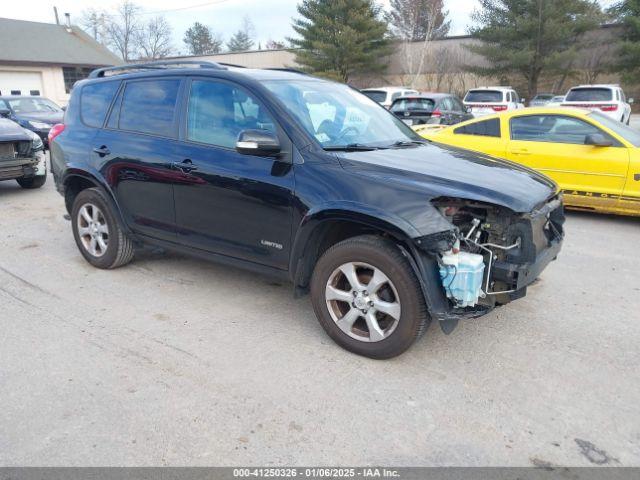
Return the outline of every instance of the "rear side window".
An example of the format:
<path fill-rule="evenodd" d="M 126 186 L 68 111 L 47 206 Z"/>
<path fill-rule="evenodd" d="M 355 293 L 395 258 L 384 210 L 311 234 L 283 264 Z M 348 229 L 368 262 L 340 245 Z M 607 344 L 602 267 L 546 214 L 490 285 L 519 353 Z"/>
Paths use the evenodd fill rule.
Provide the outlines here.
<path fill-rule="evenodd" d="M 498 103 L 503 101 L 503 92 L 496 90 L 472 90 L 467 93 L 465 98 L 465 102 L 478 103 Z"/>
<path fill-rule="evenodd" d="M 165 80 L 133 81 L 127 84 L 121 105 L 118 128 L 125 130 L 162 136 L 171 137 L 175 136 L 175 118 L 176 105 L 180 83 L 180 79 L 167 79 Z"/>
<path fill-rule="evenodd" d="M 380 103 L 384 102 L 386 99 L 387 94 L 383 91 L 362 91 L 361 93 L 368 97 L 374 101 Z"/>
<path fill-rule="evenodd" d="M 454 134 L 461 134 L 494 137 L 500 137 L 500 121 L 497 119 L 491 119 L 459 127 L 454 130 Z"/>
<path fill-rule="evenodd" d="M 569 101 L 573 102 L 578 101 L 612 101 L 612 90 L 608 88 L 581 88 L 579 89 L 572 89 L 566 97 L 565 101 Z"/>
<path fill-rule="evenodd" d="M 89 126 L 98 128 L 102 127 L 107 111 L 120 85 L 120 81 L 105 82 L 90 84 L 83 87 L 81 93 L 81 116 L 83 123 Z"/>

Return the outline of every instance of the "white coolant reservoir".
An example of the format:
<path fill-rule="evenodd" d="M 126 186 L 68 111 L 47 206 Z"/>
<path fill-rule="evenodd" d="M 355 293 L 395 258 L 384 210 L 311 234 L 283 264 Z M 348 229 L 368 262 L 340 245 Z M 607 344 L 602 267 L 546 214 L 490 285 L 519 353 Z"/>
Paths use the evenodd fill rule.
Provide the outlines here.
<path fill-rule="evenodd" d="M 482 283 L 484 275 L 484 256 L 462 251 L 456 252 L 456 248 L 442 255 L 442 261 L 440 267 L 440 275 L 447 297 L 453 300 L 457 307 L 471 307 L 476 305 L 480 296 L 482 295 Z"/>

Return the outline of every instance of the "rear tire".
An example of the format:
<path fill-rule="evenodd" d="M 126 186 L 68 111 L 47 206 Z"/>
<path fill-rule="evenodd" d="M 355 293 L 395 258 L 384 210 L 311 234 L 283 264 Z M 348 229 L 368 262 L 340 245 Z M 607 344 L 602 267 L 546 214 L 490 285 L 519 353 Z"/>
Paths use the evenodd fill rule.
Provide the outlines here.
<path fill-rule="evenodd" d="M 92 188 L 81 191 L 74 200 L 71 216 L 73 232 L 76 243 L 82 255 L 89 263 L 98 268 L 105 269 L 115 269 L 128 263 L 133 259 L 134 253 L 133 242 L 126 235 L 117 217 L 112 211 L 110 202 L 105 193 L 100 188 Z"/>
<path fill-rule="evenodd" d="M 342 347 L 357 354 L 376 359 L 388 359 L 404 353 L 426 330 L 430 321 L 419 281 L 408 261 L 393 242 L 378 236 L 368 235 L 348 239 L 333 246 L 320 258 L 315 267 L 311 282 L 311 293 L 313 308 L 320 323 L 330 337 Z"/>
<path fill-rule="evenodd" d="M 41 188 L 46 182 L 47 178 L 46 173 L 45 175 L 29 177 L 27 178 L 23 177 L 23 178 L 16 179 L 17 183 L 24 189 L 34 189 Z"/>

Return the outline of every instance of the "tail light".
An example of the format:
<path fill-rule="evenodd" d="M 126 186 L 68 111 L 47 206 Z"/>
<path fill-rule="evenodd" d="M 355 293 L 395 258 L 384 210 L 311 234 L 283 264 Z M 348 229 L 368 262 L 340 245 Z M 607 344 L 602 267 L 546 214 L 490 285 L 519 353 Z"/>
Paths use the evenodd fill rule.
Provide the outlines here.
<path fill-rule="evenodd" d="M 55 124 L 50 130 L 48 136 L 48 138 L 49 146 L 57 136 L 64 131 L 66 125 L 62 124 Z"/>
<path fill-rule="evenodd" d="M 600 106 L 600 110 L 602 111 L 609 112 L 615 111 L 618 109 L 618 105 L 614 104 L 610 104 L 612 105 L 604 105 Z"/>
<path fill-rule="evenodd" d="M 492 106 L 493 110 L 497 112 L 503 111 L 507 110 L 508 106 L 506 105 L 496 105 Z"/>
<path fill-rule="evenodd" d="M 431 117 L 435 117 L 437 118 L 442 117 L 442 112 L 438 109 L 437 109 L 432 112 Z"/>

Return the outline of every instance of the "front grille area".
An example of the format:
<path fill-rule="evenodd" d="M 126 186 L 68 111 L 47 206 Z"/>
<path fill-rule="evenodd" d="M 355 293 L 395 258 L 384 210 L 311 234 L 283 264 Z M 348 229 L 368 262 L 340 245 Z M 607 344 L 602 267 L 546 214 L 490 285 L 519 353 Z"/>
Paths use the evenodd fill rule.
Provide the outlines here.
<path fill-rule="evenodd" d="M 16 143 L 16 148 L 19 157 L 27 157 L 30 155 L 31 151 L 31 142 L 27 141 L 21 141 Z"/>
<path fill-rule="evenodd" d="M 11 143 L 0 143 L 0 160 L 6 160 L 10 159 L 14 160 L 17 154 L 16 145 L 15 141 Z"/>

